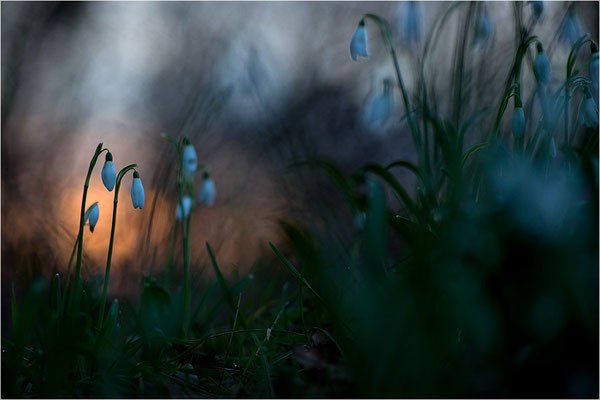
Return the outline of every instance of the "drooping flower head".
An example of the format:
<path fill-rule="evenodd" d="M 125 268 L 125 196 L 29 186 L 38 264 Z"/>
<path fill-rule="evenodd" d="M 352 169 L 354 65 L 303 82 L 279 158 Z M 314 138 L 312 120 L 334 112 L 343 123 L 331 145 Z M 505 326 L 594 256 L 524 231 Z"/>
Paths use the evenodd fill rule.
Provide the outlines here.
<path fill-rule="evenodd" d="M 216 193 L 215 187 L 209 173 L 205 171 L 204 177 L 204 181 L 200 190 L 198 193 L 197 199 L 198 203 L 204 203 L 209 206 L 213 206 Z"/>
<path fill-rule="evenodd" d="M 559 29 L 559 40 L 565 44 L 570 47 L 578 40 L 581 35 L 581 25 L 577 16 L 575 12 L 574 6 L 571 4 L 568 9 L 566 14 L 562 22 Z"/>
<path fill-rule="evenodd" d="M 104 185 L 108 191 L 112 191 L 115 185 L 116 179 L 116 173 L 115 168 L 113 162 L 113 158 L 112 154 L 108 151 L 105 158 L 105 162 L 102 169 L 101 174 L 102 181 Z"/>
<path fill-rule="evenodd" d="M 473 46 L 486 47 L 493 37 L 494 27 L 493 23 L 488 14 L 482 9 L 478 16 L 475 27 L 474 37 L 472 42 Z"/>
<path fill-rule="evenodd" d="M 408 2 L 401 2 L 399 4 L 395 26 L 396 26 L 396 30 L 399 34 L 402 41 L 409 45 L 417 45 L 421 38 L 421 26 L 422 22 L 421 13 L 421 5 L 419 2 L 412 1 Z"/>
<path fill-rule="evenodd" d="M 513 134 L 516 139 L 520 139 L 523 135 L 525 127 L 525 118 L 523 109 L 521 101 L 519 97 L 515 97 L 515 106 L 511 122 L 511 126 Z"/>
<path fill-rule="evenodd" d="M 579 112 L 578 121 L 581 126 L 583 124 L 588 127 L 593 128 L 598 127 L 598 114 L 596 110 L 596 105 L 594 101 L 588 88 L 585 88 L 585 96 L 580 104 L 579 108 Z"/>
<path fill-rule="evenodd" d="M 133 175 L 133 179 L 131 189 L 131 195 L 132 201 L 134 208 L 143 209 L 145 202 L 145 195 L 142 183 L 138 172 L 134 171 Z"/>
<path fill-rule="evenodd" d="M 183 172 L 185 176 L 190 176 L 196 171 L 198 163 L 197 160 L 197 155 L 194 147 L 186 137 L 184 140 L 184 146 L 182 154 L 182 166 Z"/>
<path fill-rule="evenodd" d="M 189 215 L 192 205 L 192 199 L 191 197 L 186 195 L 180 200 L 182 201 L 178 203 L 176 211 L 176 220 L 180 220 L 187 217 Z M 183 212 L 182 209 L 182 203 L 183 205 Z"/>
<path fill-rule="evenodd" d="M 364 120 L 368 126 L 376 127 L 384 125 L 389 118 L 391 110 L 392 96 L 392 83 L 390 79 L 383 79 L 383 91 L 380 95 L 376 96 L 366 108 L 364 116 Z"/>
<path fill-rule="evenodd" d="M 544 85 L 550 83 L 551 73 L 551 69 L 549 61 L 543 50 L 542 44 L 538 42 L 536 48 L 537 46 L 537 55 L 534 62 L 534 71 L 536 78 L 540 84 Z"/>
<path fill-rule="evenodd" d="M 364 57 L 368 57 L 367 44 L 367 34 L 364 20 L 361 20 L 352 38 L 350 45 L 350 50 L 351 56 L 354 61 L 358 61 L 358 56 Z"/>
<path fill-rule="evenodd" d="M 99 209 L 98 202 L 94 202 L 88 209 L 85 214 L 84 221 L 88 221 L 89 223 L 90 231 L 93 233 L 95 227 L 98 221 L 99 217 Z"/>

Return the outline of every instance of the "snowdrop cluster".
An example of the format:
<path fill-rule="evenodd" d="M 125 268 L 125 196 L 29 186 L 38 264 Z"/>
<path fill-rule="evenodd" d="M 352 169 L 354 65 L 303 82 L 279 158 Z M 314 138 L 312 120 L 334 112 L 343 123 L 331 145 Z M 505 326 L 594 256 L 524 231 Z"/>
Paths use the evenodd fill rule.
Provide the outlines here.
<path fill-rule="evenodd" d="M 198 171 L 198 163 L 197 154 L 194 145 L 190 142 L 188 138 L 184 138 L 183 145 L 181 152 L 181 169 L 184 178 L 192 183 L 194 174 Z M 196 198 L 198 205 L 203 203 L 209 206 L 213 206 L 216 193 L 215 186 L 211 178 L 209 173 L 205 170 L 202 184 Z M 183 220 L 189 216 L 193 206 L 193 197 L 185 193 L 176 206 L 175 216 L 177 220 Z"/>

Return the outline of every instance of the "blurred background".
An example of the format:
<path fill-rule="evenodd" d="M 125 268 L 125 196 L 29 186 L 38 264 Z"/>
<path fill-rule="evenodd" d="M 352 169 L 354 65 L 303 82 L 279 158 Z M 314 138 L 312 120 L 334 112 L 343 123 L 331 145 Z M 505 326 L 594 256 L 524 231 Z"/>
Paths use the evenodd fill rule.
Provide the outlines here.
<path fill-rule="evenodd" d="M 370 59 L 356 63 L 350 59 L 349 43 L 362 14 L 372 12 L 389 19 L 398 47 L 401 66 L 409 91 L 421 72 L 435 89 L 435 100 L 441 113 L 452 114 L 451 72 L 464 20 L 462 14 L 452 14 L 423 59 L 423 43 L 437 17 L 453 5 L 448 2 L 419 2 L 418 27 L 408 33 L 402 29 L 406 3 L 382 2 L 264 2 L 63 2 L 2 2 L 2 306 L 3 334 L 9 313 L 9 285 L 14 275 L 19 289 L 36 276 L 65 272 L 77 233 L 82 188 L 90 159 L 99 141 L 111 150 L 117 169 L 137 162 L 146 194 L 146 208 L 134 211 L 129 195 L 131 176 L 127 176 L 121 189 L 109 297 L 136 296 L 141 276 L 161 272 L 169 255 L 176 204 L 176 152 L 160 135 L 163 131 L 176 138 L 187 135 L 195 146 L 200 163 L 209 167 L 218 192 L 214 207 L 197 207 L 192 219 L 192 282 L 213 276 L 203 243 L 211 242 L 224 273 L 269 273 L 269 268 L 281 269 L 267 245 L 268 240 L 285 249 L 286 241 L 279 221 L 296 221 L 309 228 L 321 243 L 331 244 L 331 258 L 349 242 L 354 215 L 330 180 L 317 170 L 289 165 L 320 155 L 333 160 L 346 172 L 353 173 L 367 161 L 384 164 L 395 159 L 415 160 L 400 95 L 395 91 L 389 118 L 376 119 L 369 113 L 371 101 L 383 91 L 383 79 L 394 79 L 393 65 L 373 23 L 368 27 Z M 497 101 L 515 50 L 515 28 L 512 2 L 486 2 L 484 7 L 489 19 L 488 34 L 471 48 L 464 108 L 470 112 Z M 86 230 L 83 279 L 101 281 L 109 238 L 113 193 L 106 192 L 100 180 L 101 159 L 91 179 L 88 204 L 98 200 L 101 216 L 93 235 Z M 561 34 L 568 3 L 544 2 L 544 14 L 535 28 L 552 63 L 553 77 L 564 77 L 565 61 L 570 49 L 569 38 Z M 598 39 L 598 2 L 575 2 L 575 30 Z M 409 172 L 399 170 L 396 176 L 410 188 L 415 185 Z M 510 136 L 510 120 L 502 124 L 501 136 Z M 484 126 L 494 117 L 490 114 L 479 122 Z M 595 378 L 584 375 L 584 385 Z"/>
<path fill-rule="evenodd" d="M 336 273 L 352 256 L 356 215 L 332 181 L 320 170 L 294 164 L 317 156 L 331 159 L 345 174 L 353 174 L 368 161 L 383 164 L 399 159 L 416 160 L 399 91 L 392 89 L 390 110 L 373 107 L 386 89 L 385 80 L 395 81 L 394 67 L 374 24 L 367 24 L 369 59 L 352 62 L 348 45 L 363 13 L 376 13 L 390 21 L 406 86 L 413 93 L 422 75 L 438 114 L 449 117 L 484 112 L 472 126 L 484 133 L 495 117 L 483 106 L 496 106 L 516 49 L 515 7 L 509 2 L 479 2 L 474 15 L 450 2 L 284 2 L 2 2 L 1 216 L 2 220 L 2 337 L 10 331 L 10 284 L 14 276 L 18 294 L 36 277 L 65 273 L 77 233 L 82 188 L 90 159 L 99 141 L 111 150 L 117 169 L 137 162 L 146 193 L 144 210 L 134 210 L 129 196 L 131 175 L 123 179 L 108 297 L 138 302 L 141 277 L 160 275 L 169 263 L 175 268 L 172 283 L 182 282 L 181 233 L 174 231 L 176 195 L 176 151 L 160 134 L 191 138 L 201 163 L 209 168 L 217 191 L 214 207 L 197 206 L 191 221 L 191 257 L 192 293 L 215 279 L 204 245 L 209 241 L 226 277 L 252 274 L 266 282 L 281 273 L 281 281 L 290 279 L 266 243 L 270 241 L 310 267 L 316 289 L 336 300 Z M 558 170 L 542 177 L 518 163 L 508 170 L 490 172 L 493 190 L 503 195 L 490 199 L 491 214 L 470 204 L 447 219 L 436 245 L 425 255 L 433 267 L 430 281 L 414 273 L 379 297 L 380 287 L 359 289 L 346 317 L 365 332 L 348 365 L 365 380 L 335 377 L 314 387 L 314 395 L 349 394 L 355 384 L 361 394 L 397 395 L 395 376 L 404 376 L 406 394 L 429 393 L 427 387 L 444 388 L 445 394 L 582 396 L 597 393 L 598 313 L 597 218 L 574 205 L 584 184 Z M 598 40 L 598 2 L 543 2 L 543 12 L 530 27 L 539 36 L 551 62 L 553 82 L 558 85 L 565 75 L 565 61 L 575 39 L 585 33 Z M 107 192 L 99 179 L 103 158 L 94 169 L 87 204 L 99 201 L 100 217 L 93 235 L 86 229 L 82 276 L 93 287 L 102 281 L 109 237 L 113 193 Z M 533 119 L 541 112 L 533 99 L 534 81 L 530 58 L 523 70 L 523 100 Z M 457 107 L 454 77 L 456 53 L 467 48 L 464 83 Z M 404 260 L 406 243 L 389 237 L 386 252 L 396 260 Z M 409 170 L 394 170 L 396 176 L 414 196 L 416 183 Z M 460 40 L 470 15 L 482 16 L 468 43 Z M 458 339 L 454 353 L 440 357 L 435 347 L 450 337 Z M 306 384 L 294 381 L 296 386 L 277 387 L 277 394 L 306 395 Z M 465 363 L 450 374 L 445 359 L 453 355 Z M 510 118 L 503 118 L 499 136 L 509 142 Z M 387 207 L 401 211 L 400 201 L 386 192 Z M 533 22 L 534 7 L 527 2 L 522 20 Z M 414 314 L 413 299 L 421 299 L 422 314 Z M 329 382 L 340 378 L 344 389 L 330 389 Z M 406 354 L 410 362 L 397 363 L 397 354 Z M 470 269 L 470 263 L 487 265 L 487 270 Z M 456 326 L 465 327 L 466 347 Z M 476 144 L 482 135 L 475 134 L 465 140 Z M 581 59 L 589 58 L 589 48 L 583 49 Z"/>

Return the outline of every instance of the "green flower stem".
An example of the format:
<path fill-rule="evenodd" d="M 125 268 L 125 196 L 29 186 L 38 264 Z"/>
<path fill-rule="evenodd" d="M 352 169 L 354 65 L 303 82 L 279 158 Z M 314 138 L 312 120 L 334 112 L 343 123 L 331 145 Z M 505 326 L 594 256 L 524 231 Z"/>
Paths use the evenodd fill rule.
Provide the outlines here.
<path fill-rule="evenodd" d="M 66 282 L 64 295 L 62 298 L 62 303 L 61 307 L 64 311 L 64 306 L 66 303 L 68 293 L 70 284 L 71 269 L 73 260 L 77 249 L 77 246 L 79 242 L 79 237 L 77 237 L 71 254 L 69 262 L 68 267 Z"/>
<path fill-rule="evenodd" d="M 537 36 L 533 36 L 526 39 L 524 37 L 517 50 L 516 57 L 508 77 L 506 87 L 505 94 L 502 100 L 501 100 L 497 115 L 492 129 L 486 141 L 490 141 L 491 137 L 497 136 L 501 120 L 506 108 L 508 100 L 513 94 L 513 89 L 520 86 L 521 67 L 524 56 L 526 53 L 529 46 L 535 41 L 537 41 Z"/>
<path fill-rule="evenodd" d="M 187 341 L 189 335 L 190 311 L 191 307 L 189 273 L 189 217 L 182 219 L 182 233 L 183 241 L 184 263 L 183 301 L 183 327 L 184 337 Z M 177 146 L 178 162 L 178 167 L 177 182 L 179 206 L 182 212 L 182 217 L 184 212 L 183 200 L 184 184 L 182 150 L 183 152 L 183 142 L 186 138 L 182 138 Z"/>
<path fill-rule="evenodd" d="M 110 270 L 115 231 L 116 227 L 116 219 L 119 191 L 122 179 L 127 172 L 136 168 L 138 164 L 132 164 L 121 169 L 117 176 L 115 188 L 111 229 L 106 268 L 105 272 L 104 283 L 100 306 L 97 329 L 100 330 L 102 327 L 104 313 L 106 301 Z"/>
<path fill-rule="evenodd" d="M 102 149 L 103 144 L 102 142 L 98 144 L 89 166 L 84 186 L 80 216 L 80 221 L 78 237 L 78 243 L 76 265 L 74 289 L 75 293 L 70 304 L 70 310 L 77 309 L 79 305 L 80 270 L 81 270 L 83 244 L 83 230 L 85 221 L 84 217 L 86 209 L 86 203 L 87 193 L 92 172 L 99 156 L 103 151 L 107 151 L 108 149 Z"/>
<path fill-rule="evenodd" d="M 395 71 L 401 93 L 407 114 L 408 121 L 415 145 L 419 153 L 420 159 L 423 160 L 422 152 L 423 152 L 419 130 L 414 120 L 410 103 L 402 77 L 396 50 L 393 44 L 388 23 L 382 18 L 374 14 L 364 14 L 363 18 L 368 18 L 373 20 L 379 27 L 389 50 L 394 63 Z"/>

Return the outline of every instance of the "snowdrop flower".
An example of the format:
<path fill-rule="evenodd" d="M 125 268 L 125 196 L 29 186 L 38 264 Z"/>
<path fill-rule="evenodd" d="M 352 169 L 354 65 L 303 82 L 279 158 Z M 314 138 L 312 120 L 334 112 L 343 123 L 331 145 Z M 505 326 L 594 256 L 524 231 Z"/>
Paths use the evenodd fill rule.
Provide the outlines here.
<path fill-rule="evenodd" d="M 366 213 L 362 211 L 356 211 L 354 215 L 353 222 L 354 226 L 356 230 L 362 230 L 364 227 L 366 223 Z"/>
<path fill-rule="evenodd" d="M 197 160 L 197 155 L 194 146 L 190 142 L 186 137 L 185 144 L 182 155 L 182 164 L 183 172 L 185 176 L 190 176 L 196 171 L 198 163 Z"/>
<path fill-rule="evenodd" d="M 134 171 L 132 184 L 131 189 L 131 195 L 132 201 L 134 208 L 143 209 L 145 201 L 145 195 L 141 180 L 137 171 Z"/>
<path fill-rule="evenodd" d="M 552 158 L 556 158 L 557 156 L 557 152 L 556 145 L 554 137 L 551 138 L 550 147 L 550 155 Z"/>
<path fill-rule="evenodd" d="M 596 106 L 589 90 L 590 89 L 586 89 L 584 98 L 580 104 L 579 109 L 579 114 L 578 121 L 580 125 L 583 124 L 588 127 L 593 128 L 598 126 L 598 115 L 596 111 Z"/>
<path fill-rule="evenodd" d="M 421 37 L 421 11 L 420 9 L 421 5 L 417 2 L 412 1 L 405 3 L 400 3 L 397 15 L 397 20 L 395 26 L 400 27 L 397 30 L 402 40 L 408 44 L 418 44 Z"/>
<path fill-rule="evenodd" d="M 520 139 L 523 135 L 525 127 L 525 121 L 524 112 L 522 106 L 521 100 L 517 98 L 515 102 L 515 106 L 512 118 L 511 125 L 512 130 L 513 134 L 516 139 Z"/>
<path fill-rule="evenodd" d="M 180 220 L 187 217 L 189 215 L 192 205 L 192 199 L 191 197 L 186 195 L 182 198 L 181 202 L 178 202 L 176 213 L 176 220 Z M 183 203 L 183 213 L 181 207 Z"/>
<path fill-rule="evenodd" d="M 578 40 L 581 35 L 581 29 L 579 21 L 575 13 L 574 7 L 571 5 L 568 9 L 567 13 L 561 24 L 560 29 L 559 37 L 560 41 L 561 41 L 569 46 L 571 46 Z"/>
<path fill-rule="evenodd" d="M 354 61 L 358 61 L 358 56 L 364 57 L 368 57 L 367 46 L 367 34 L 364 20 L 361 20 L 352 38 L 350 45 L 350 49 L 351 57 Z"/>
<path fill-rule="evenodd" d="M 88 210 L 87 215 L 88 213 L 88 218 L 90 230 L 93 233 L 95 227 L 98 221 L 99 217 L 99 211 L 98 202 L 95 202 Z"/>
<path fill-rule="evenodd" d="M 392 100 L 391 81 L 388 79 L 384 79 L 384 90 L 382 94 L 373 99 L 370 105 L 366 111 L 365 120 L 369 126 L 383 126 L 390 116 L 391 104 Z"/>
<path fill-rule="evenodd" d="M 113 190 L 116 180 L 116 173 L 114 165 L 112 160 L 113 160 L 112 154 L 108 151 L 105 158 L 105 162 L 102 169 L 101 174 L 102 182 L 109 192 Z"/>
<path fill-rule="evenodd" d="M 472 43 L 474 47 L 475 46 L 485 47 L 489 42 L 493 35 L 494 27 L 493 23 L 489 17 L 486 12 L 482 11 L 479 15 L 475 29 L 474 38 Z"/>
<path fill-rule="evenodd" d="M 208 172 L 205 172 L 204 177 L 204 181 L 200 190 L 198 193 L 197 199 L 198 203 L 205 203 L 209 206 L 213 206 L 216 193 L 214 184 Z"/>
<path fill-rule="evenodd" d="M 541 16 L 543 12 L 544 6 L 543 1 L 530 1 L 529 3 L 532 7 L 532 9 L 533 15 L 535 19 L 540 19 Z"/>
<path fill-rule="evenodd" d="M 534 72 L 537 79 L 540 84 L 547 84 L 550 82 L 551 74 L 551 69 L 549 61 L 543 50 L 541 43 L 537 42 L 537 55 L 534 62 Z"/>

